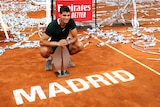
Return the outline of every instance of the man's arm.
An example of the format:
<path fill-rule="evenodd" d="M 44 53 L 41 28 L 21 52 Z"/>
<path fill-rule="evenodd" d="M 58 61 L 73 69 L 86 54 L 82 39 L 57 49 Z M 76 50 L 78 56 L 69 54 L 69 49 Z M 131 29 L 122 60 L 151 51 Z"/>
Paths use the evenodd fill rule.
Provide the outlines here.
<path fill-rule="evenodd" d="M 60 45 L 59 42 L 53 41 L 49 41 L 49 37 L 50 38 L 47 34 L 44 33 L 40 36 L 42 36 L 40 39 L 40 46 L 49 46 L 47 47 L 52 46 L 59 46 Z"/>
<path fill-rule="evenodd" d="M 77 29 L 75 28 L 71 30 L 70 33 L 72 37 L 73 38 L 68 41 L 72 44 L 73 44 L 78 40 L 77 37 Z"/>

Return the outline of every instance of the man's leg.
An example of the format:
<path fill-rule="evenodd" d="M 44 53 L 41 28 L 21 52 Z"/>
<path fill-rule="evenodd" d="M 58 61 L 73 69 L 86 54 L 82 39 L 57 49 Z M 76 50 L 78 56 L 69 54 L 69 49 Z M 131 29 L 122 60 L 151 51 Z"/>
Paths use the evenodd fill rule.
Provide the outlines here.
<path fill-rule="evenodd" d="M 82 42 L 78 41 L 77 42 L 69 45 L 69 49 L 70 55 L 73 55 L 83 50 L 84 48 L 84 46 Z"/>
<path fill-rule="evenodd" d="M 46 62 L 45 69 L 47 71 L 51 71 L 52 69 L 52 61 L 53 59 L 51 54 L 53 50 L 51 49 L 53 48 L 47 47 L 40 47 L 40 53 L 42 57 L 46 58 Z"/>
<path fill-rule="evenodd" d="M 53 60 L 52 56 L 49 56 L 46 60 L 45 70 L 47 71 L 51 71 L 52 69 L 52 60 Z"/>
<path fill-rule="evenodd" d="M 81 43 L 83 42 L 77 41 L 76 43 L 70 44 L 68 48 L 69 48 L 70 55 L 73 55 L 83 50 L 84 48 L 83 44 Z M 70 59 L 69 63 L 69 67 L 75 67 L 75 65 Z"/>
<path fill-rule="evenodd" d="M 75 65 L 70 58 L 68 65 L 70 67 L 75 67 Z M 68 51 L 69 49 L 69 55 L 70 53 L 70 49 L 69 48 L 71 44 L 69 45 L 67 45 Z"/>

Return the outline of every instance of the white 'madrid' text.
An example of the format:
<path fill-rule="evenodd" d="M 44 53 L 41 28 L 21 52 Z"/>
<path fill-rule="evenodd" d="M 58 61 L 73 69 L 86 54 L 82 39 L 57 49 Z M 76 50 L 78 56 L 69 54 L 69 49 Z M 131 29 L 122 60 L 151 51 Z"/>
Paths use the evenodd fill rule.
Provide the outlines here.
<path fill-rule="evenodd" d="M 49 83 L 48 90 L 50 95 L 46 96 L 43 90 L 40 85 L 35 86 L 31 86 L 30 90 L 30 94 L 29 94 L 23 89 L 22 88 L 20 89 L 13 90 L 13 94 L 17 105 L 25 104 L 24 103 L 23 98 L 24 98 L 29 102 L 34 102 L 36 99 L 37 95 L 42 100 L 47 99 L 47 97 L 50 98 L 56 97 L 57 94 L 61 93 L 66 94 L 70 94 L 74 92 L 79 92 L 89 90 L 90 86 L 91 85 L 96 88 L 98 88 L 102 87 L 102 83 L 104 84 L 103 86 L 109 86 L 113 84 L 118 84 L 120 82 L 127 82 L 131 81 L 135 79 L 135 76 L 131 74 L 131 73 L 124 70 L 119 70 L 111 72 L 111 74 L 106 72 L 101 74 L 96 74 L 84 77 L 87 79 L 85 80 L 80 78 L 76 78 L 70 79 L 63 81 L 67 83 L 67 86 L 64 86 L 57 82 L 55 82 Z M 81 85 L 81 87 L 78 86 Z"/>

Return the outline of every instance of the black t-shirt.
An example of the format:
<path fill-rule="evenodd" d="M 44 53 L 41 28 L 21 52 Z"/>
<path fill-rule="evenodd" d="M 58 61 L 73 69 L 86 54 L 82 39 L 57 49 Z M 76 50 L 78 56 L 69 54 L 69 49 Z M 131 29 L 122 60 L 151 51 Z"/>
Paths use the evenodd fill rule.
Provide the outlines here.
<path fill-rule="evenodd" d="M 58 23 L 58 19 L 55 20 L 53 20 L 47 27 L 45 31 L 46 34 L 51 37 L 51 41 L 58 41 L 62 39 L 66 39 L 69 33 L 69 31 L 77 27 L 76 26 L 76 25 L 73 19 L 70 19 L 66 26 L 63 28 L 62 29 Z"/>

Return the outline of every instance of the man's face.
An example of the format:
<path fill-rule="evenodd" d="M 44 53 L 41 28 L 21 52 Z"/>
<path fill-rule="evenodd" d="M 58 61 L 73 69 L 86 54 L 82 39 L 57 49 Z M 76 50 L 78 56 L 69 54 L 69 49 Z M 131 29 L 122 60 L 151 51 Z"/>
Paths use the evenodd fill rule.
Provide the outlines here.
<path fill-rule="evenodd" d="M 67 23 L 69 22 L 70 18 L 70 12 L 62 12 L 62 14 L 60 14 L 61 21 L 66 24 Z"/>

